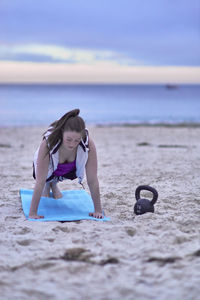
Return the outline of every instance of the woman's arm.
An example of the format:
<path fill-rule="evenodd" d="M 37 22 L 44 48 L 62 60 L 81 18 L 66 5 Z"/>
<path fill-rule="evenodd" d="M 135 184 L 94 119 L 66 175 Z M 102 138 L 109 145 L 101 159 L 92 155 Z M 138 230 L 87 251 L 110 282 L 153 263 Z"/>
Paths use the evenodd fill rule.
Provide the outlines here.
<path fill-rule="evenodd" d="M 47 153 L 48 149 L 47 147 L 46 140 L 43 140 L 43 141 L 40 146 L 38 154 L 37 167 L 36 181 L 34 189 L 34 193 L 33 193 L 31 205 L 29 214 L 29 218 L 40 219 L 38 218 L 42 218 L 45 216 L 41 216 L 37 215 L 37 212 L 39 204 L 43 189 L 45 184 L 48 171 L 49 161 L 49 156 Z"/>
<path fill-rule="evenodd" d="M 100 199 L 99 184 L 97 176 L 97 157 L 96 148 L 94 143 L 90 138 L 89 140 L 89 148 L 90 150 L 88 154 L 88 160 L 86 166 L 86 170 L 87 182 L 90 190 L 91 196 L 93 200 L 95 211 L 94 213 L 90 213 L 90 216 L 92 216 L 96 218 L 103 218 L 101 203 Z"/>

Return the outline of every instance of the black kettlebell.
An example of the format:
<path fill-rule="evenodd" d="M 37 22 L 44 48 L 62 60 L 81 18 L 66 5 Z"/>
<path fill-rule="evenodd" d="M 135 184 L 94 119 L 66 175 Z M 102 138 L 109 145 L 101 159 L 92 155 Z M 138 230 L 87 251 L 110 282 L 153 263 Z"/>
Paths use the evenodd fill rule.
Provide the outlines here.
<path fill-rule="evenodd" d="M 141 185 L 136 188 L 135 194 L 136 202 L 134 206 L 134 212 L 136 215 L 140 215 L 145 213 L 148 212 L 154 212 L 154 205 L 156 202 L 158 198 L 158 193 L 156 189 L 150 186 L 146 185 Z M 153 198 L 150 202 L 148 199 L 142 199 L 140 198 L 140 194 L 141 190 L 145 190 L 149 191 L 153 193 Z"/>

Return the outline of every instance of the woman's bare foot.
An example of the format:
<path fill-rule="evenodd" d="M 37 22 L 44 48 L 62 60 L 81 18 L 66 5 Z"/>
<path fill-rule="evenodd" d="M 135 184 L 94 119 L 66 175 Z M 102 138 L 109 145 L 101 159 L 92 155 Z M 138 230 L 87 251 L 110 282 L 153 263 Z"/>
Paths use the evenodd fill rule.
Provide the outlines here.
<path fill-rule="evenodd" d="M 50 197 L 50 183 L 46 183 L 43 190 L 42 195 L 42 197 Z"/>
<path fill-rule="evenodd" d="M 57 199 L 62 198 L 62 194 L 57 186 L 57 183 L 51 183 L 51 187 L 53 195 L 53 198 Z"/>

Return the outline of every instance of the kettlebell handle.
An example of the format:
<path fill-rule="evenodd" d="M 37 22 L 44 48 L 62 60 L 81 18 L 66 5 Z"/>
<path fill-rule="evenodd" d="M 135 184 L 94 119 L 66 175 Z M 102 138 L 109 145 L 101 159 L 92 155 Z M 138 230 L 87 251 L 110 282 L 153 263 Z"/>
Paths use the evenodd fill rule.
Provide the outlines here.
<path fill-rule="evenodd" d="M 153 200 L 152 198 L 151 203 L 153 206 L 156 202 L 158 198 L 158 193 L 156 189 L 150 186 L 146 185 L 140 185 L 142 186 L 138 186 L 136 189 L 135 193 L 135 197 L 137 201 L 140 199 L 140 194 L 141 190 L 145 190 L 149 191 L 153 193 Z"/>

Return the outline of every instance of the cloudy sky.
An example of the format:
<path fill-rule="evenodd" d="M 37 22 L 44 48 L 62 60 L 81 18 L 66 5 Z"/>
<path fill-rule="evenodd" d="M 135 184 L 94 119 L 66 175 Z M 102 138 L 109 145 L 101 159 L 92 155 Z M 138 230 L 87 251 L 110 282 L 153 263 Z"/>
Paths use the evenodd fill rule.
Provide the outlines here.
<path fill-rule="evenodd" d="M 15 62 L 19 63 L 30 62 L 39 65 L 43 63 L 73 65 L 102 66 L 133 67 L 158 66 L 167 67 L 171 66 L 182 67 L 200 67 L 200 0 L 103 0 L 99 1 L 89 0 L 33 0 L 0 0 L 0 64 Z"/>

